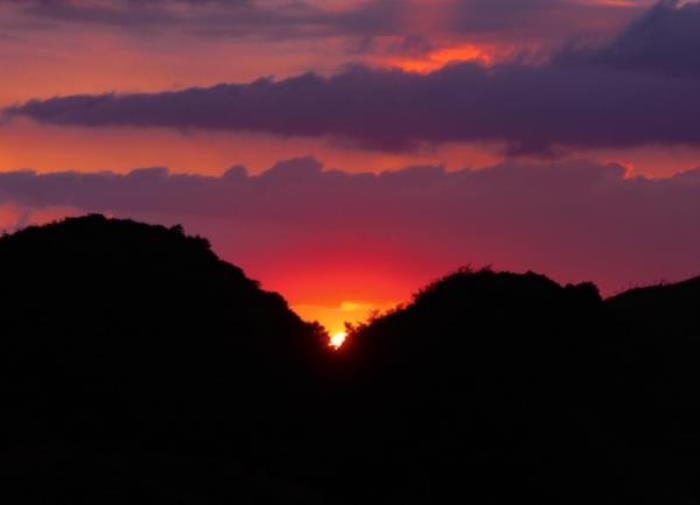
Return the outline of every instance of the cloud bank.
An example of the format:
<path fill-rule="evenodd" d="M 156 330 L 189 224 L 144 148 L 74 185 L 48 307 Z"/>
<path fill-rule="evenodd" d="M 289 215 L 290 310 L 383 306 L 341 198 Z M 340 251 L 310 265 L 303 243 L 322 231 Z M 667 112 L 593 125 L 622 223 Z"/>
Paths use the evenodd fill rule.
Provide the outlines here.
<path fill-rule="evenodd" d="M 609 292 L 637 283 L 679 279 L 700 273 L 700 233 L 700 169 L 665 179 L 627 178 L 623 167 L 583 162 L 530 164 L 504 163 L 488 169 L 448 172 L 439 166 L 409 167 L 395 172 L 351 174 L 335 170 L 324 171 L 320 163 L 310 157 L 281 162 L 260 175 L 249 175 L 243 167 L 234 167 L 219 177 L 174 174 L 163 168 L 135 170 L 125 176 L 112 173 L 72 173 L 40 174 L 29 171 L 0 174 L 0 204 L 41 211 L 57 207 L 187 225 L 188 231 L 206 234 L 226 258 L 251 269 L 265 282 L 281 272 L 290 278 L 318 269 L 317 281 L 327 283 L 324 271 L 364 272 L 379 285 L 387 281 L 381 275 L 404 275 L 411 289 L 449 269 L 469 263 L 521 270 L 532 269 L 545 272 L 562 281 L 594 280 Z"/>
<path fill-rule="evenodd" d="M 473 36 L 519 31 L 518 37 L 548 38 L 561 36 L 562 24 L 567 25 L 569 31 L 593 31 L 612 18 L 628 19 L 637 9 L 634 5 L 618 6 L 593 1 L 561 0 L 461 0 L 428 3 L 414 0 L 357 0 L 334 4 L 329 2 L 308 0 L 294 1 L 238 0 L 105 0 L 98 2 L 90 0 L 0 0 L 0 5 L 13 6 L 15 13 L 43 21 L 42 27 L 60 24 L 99 25 L 137 31 L 172 28 L 183 29 L 202 36 L 289 38 L 349 35 L 373 37 L 435 33 L 467 33 Z M 430 18 L 436 19 L 433 23 L 425 23 Z"/>
<path fill-rule="evenodd" d="M 259 132 L 299 136 L 330 136 L 381 149 L 405 150 L 426 143 L 489 141 L 504 143 L 512 154 L 530 153 L 551 155 L 561 149 L 592 148 L 622 148 L 649 145 L 700 145 L 700 130 L 695 126 L 700 113 L 700 96 L 697 92 L 700 58 L 700 5 L 665 1 L 650 10 L 610 44 L 595 48 L 567 48 L 548 63 L 537 65 L 514 61 L 487 68 L 475 63 L 454 64 L 426 75 L 401 71 L 354 66 L 328 78 L 312 73 L 280 80 L 267 78 L 244 84 L 230 84 L 155 93 L 79 95 L 34 100 L 4 110 L 5 117 L 23 116 L 49 124 L 91 126 L 124 126 Z"/>
<path fill-rule="evenodd" d="M 608 45 L 598 48 L 570 47 L 560 52 L 555 59 L 558 64 L 567 65 L 594 65 L 616 69 L 639 70 L 692 78 L 700 78 L 700 3 L 684 3 L 679 0 L 664 0 L 653 7 L 642 17 L 634 21 Z"/>
<path fill-rule="evenodd" d="M 518 65 L 506 65 L 488 69 L 472 63 L 447 67 L 426 76 L 399 71 L 354 68 L 328 78 L 310 74 L 279 81 L 264 79 L 248 84 L 231 84 L 164 93 L 83 95 L 32 101 L 6 110 L 6 115 L 27 117 L 50 124 L 91 126 L 126 126 L 266 132 L 283 135 L 340 137 L 385 149 L 407 148 L 422 142 L 497 141 L 509 143 L 512 151 L 548 153 L 557 146 L 584 147 L 629 147 L 650 144 L 700 144 L 700 130 L 694 127 L 700 114 L 700 97 L 695 80 L 664 79 L 653 75 L 582 68 L 533 67 Z"/>

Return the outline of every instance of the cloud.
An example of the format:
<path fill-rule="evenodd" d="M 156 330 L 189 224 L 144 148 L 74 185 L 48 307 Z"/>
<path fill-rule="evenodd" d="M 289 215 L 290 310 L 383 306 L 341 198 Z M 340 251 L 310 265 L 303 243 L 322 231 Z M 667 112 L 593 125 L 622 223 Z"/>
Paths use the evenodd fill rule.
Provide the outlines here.
<path fill-rule="evenodd" d="M 60 125 L 162 127 L 174 128 L 264 132 L 282 135 L 337 137 L 384 149 L 403 149 L 422 143 L 473 141 L 494 141 L 507 143 L 513 153 L 550 153 L 558 147 L 631 147 L 651 144 L 670 145 L 700 145 L 700 130 L 694 127 L 700 114 L 700 100 L 696 80 L 585 65 L 532 65 L 512 63 L 486 68 L 474 63 L 454 64 L 424 76 L 401 71 L 353 67 L 333 76 L 325 77 L 310 73 L 282 80 L 262 79 L 246 84 L 227 84 L 159 93 L 80 95 L 37 100 L 6 109 L 5 116 L 25 116 L 41 122 Z"/>
<path fill-rule="evenodd" d="M 453 30 L 459 32 L 508 34 L 512 37 L 546 40 L 550 39 L 561 40 L 567 37 L 597 34 L 601 29 L 604 33 L 627 22 L 636 14 L 642 11 L 649 2 L 611 2 L 567 0 L 466 0 L 454 2 L 450 13 L 449 24 Z"/>
<path fill-rule="evenodd" d="M 160 28 L 178 28 L 203 36 L 260 37 L 284 38 L 305 36 L 310 37 L 355 34 L 384 34 L 397 32 L 402 14 L 407 7 L 398 1 L 380 0 L 361 2 L 344 9 L 330 9 L 312 1 L 293 1 L 267 2 L 263 0 L 107 0 L 100 2 L 85 0 L 0 0 L 0 4 L 13 5 L 16 13 L 48 22 L 49 26 L 61 23 L 109 26 L 138 31 Z"/>
<path fill-rule="evenodd" d="M 475 62 L 450 65 L 424 75 L 397 70 L 350 66 L 334 75 L 322 76 L 312 72 L 279 80 L 265 78 L 246 83 L 146 93 L 60 96 L 48 99 L 37 99 L 5 109 L 4 117 L 25 116 L 49 124 L 89 126 L 124 126 L 259 132 L 293 136 L 333 137 L 341 142 L 388 150 L 407 150 L 426 143 L 491 141 L 507 145 L 510 154 L 550 155 L 563 149 L 635 147 L 649 145 L 700 145 L 700 131 L 694 127 L 700 108 L 696 77 L 700 72 L 700 4 L 663 0 L 637 19 L 607 45 L 595 47 L 571 46 L 558 52 L 551 61 L 536 64 L 518 60 L 503 62 L 487 68 Z M 322 12 L 313 4 L 284 4 L 274 16 L 298 16 L 288 26 L 303 18 L 323 27 L 333 17 L 334 29 L 363 31 L 369 48 L 374 30 L 400 33 L 401 3 L 393 1 L 377 0 L 340 11 Z M 456 19 L 466 16 L 486 30 L 517 12 L 537 13 L 551 6 L 557 12 L 572 3 L 564 0 L 539 0 L 517 4 L 509 0 L 488 6 L 479 0 L 455 3 Z M 120 9 L 146 23 L 150 17 L 142 11 L 179 3 L 157 0 L 145 4 L 126 0 L 96 4 L 64 0 L 33 3 L 36 9 Z M 256 14 L 249 18 L 236 11 L 256 12 L 264 6 L 252 1 L 189 2 L 199 9 L 230 9 L 244 26 L 253 26 L 255 22 L 274 23 L 274 18 Z M 424 51 L 431 47 L 429 41 L 418 36 L 400 39 L 414 42 L 401 51 L 416 51 L 416 41 Z"/>
<path fill-rule="evenodd" d="M 678 279 L 700 272 L 700 234 L 696 233 L 700 217 L 700 171 L 693 171 L 666 179 L 628 178 L 622 166 L 580 162 L 527 164 L 508 162 L 487 169 L 449 172 L 437 166 L 409 167 L 395 172 L 351 174 L 336 170 L 322 170 L 321 164 L 311 157 L 282 162 L 260 175 L 251 175 L 242 167 L 235 167 L 218 177 L 174 174 L 163 168 L 141 169 L 122 176 L 112 173 L 70 173 L 40 174 L 28 171 L 0 174 L 0 207 L 20 209 L 79 209 L 171 223 L 183 222 L 190 232 L 206 234 L 225 257 L 251 269 L 265 281 L 294 277 L 293 286 L 305 286 L 298 280 L 308 274 L 321 284 L 337 290 L 331 271 L 380 285 L 403 276 L 410 288 L 465 263 L 546 272 L 563 281 L 596 280 L 609 292 L 635 282 Z M 363 292 L 342 295 L 357 299 Z"/>
<path fill-rule="evenodd" d="M 602 47 L 569 47 L 555 57 L 556 63 L 562 65 L 578 65 L 587 64 L 618 69 L 650 71 L 656 73 L 666 73 L 683 77 L 700 77 L 700 3 L 685 3 L 679 0 L 663 0 L 630 25 L 610 43 Z"/>
<path fill-rule="evenodd" d="M 467 33 L 471 35 L 517 32 L 518 38 L 560 39 L 564 33 L 599 31 L 604 24 L 628 19 L 636 8 L 572 0 L 457 0 L 449 2 L 426 3 L 419 0 L 360 0 L 344 3 L 341 7 L 319 1 L 211 0 L 106 0 L 99 2 L 87 0 L 0 0 L 0 4 L 12 5 L 19 14 L 42 20 L 49 24 L 68 23 L 109 26 L 132 30 L 148 30 L 158 28 L 180 28 L 203 36 L 260 37 L 286 38 L 348 35 L 375 37 L 394 35 L 407 36 L 440 33 Z M 558 23 L 551 23 L 553 16 Z"/>

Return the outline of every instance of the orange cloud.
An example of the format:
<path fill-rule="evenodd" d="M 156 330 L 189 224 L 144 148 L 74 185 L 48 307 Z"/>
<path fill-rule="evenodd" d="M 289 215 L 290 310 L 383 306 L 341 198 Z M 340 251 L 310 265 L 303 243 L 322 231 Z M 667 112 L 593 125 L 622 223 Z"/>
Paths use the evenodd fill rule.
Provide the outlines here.
<path fill-rule="evenodd" d="M 474 44 L 461 44 L 453 46 L 436 49 L 418 57 L 407 57 L 388 60 L 390 65 L 409 72 L 424 73 L 429 73 L 441 68 L 450 63 L 459 62 L 475 62 L 487 66 L 494 64 L 497 59 L 497 54 L 494 48 L 485 46 L 481 46 Z"/>

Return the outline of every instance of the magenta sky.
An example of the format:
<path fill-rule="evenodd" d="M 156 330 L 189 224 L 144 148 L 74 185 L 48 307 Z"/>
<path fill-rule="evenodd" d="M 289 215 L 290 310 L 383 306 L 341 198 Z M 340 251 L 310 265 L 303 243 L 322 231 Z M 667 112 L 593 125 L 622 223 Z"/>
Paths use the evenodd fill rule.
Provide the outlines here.
<path fill-rule="evenodd" d="M 694 2 L 613 0 L 29 0 L 0 0 L 0 228 L 7 229 L 90 210 L 167 223 L 182 222 L 190 232 L 210 236 L 217 252 L 286 297 L 302 313 L 338 330 L 343 319 L 356 320 L 373 308 L 384 308 L 404 300 L 421 284 L 465 263 L 544 272 L 561 281 L 595 280 L 608 293 L 636 284 L 700 274 L 700 127 L 700 4 Z"/>

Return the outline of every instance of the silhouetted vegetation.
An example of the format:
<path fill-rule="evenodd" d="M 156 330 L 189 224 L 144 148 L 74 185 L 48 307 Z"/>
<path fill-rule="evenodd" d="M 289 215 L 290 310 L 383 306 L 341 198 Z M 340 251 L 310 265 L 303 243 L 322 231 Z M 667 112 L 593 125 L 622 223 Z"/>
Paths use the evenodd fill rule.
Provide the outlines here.
<path fill-rule="evenodd" d="M 700 502 L 697 455 L 700 445 L 700 411 L 698 404 L 700 341 L 700 280 L 636 290 L 603 301 L 594 285 L 561 286 L 540 275 L 461 270 L 419 291 L 411 303 L 356 327 L 339 353 L 328 350 L 325 331 L 296 317 L 279 295 L 263 291 L 239 269 L 216 258 L 205 239 L 185 236 L 184 230 L 88 216 L 0 237 L 0 383 L 6 439 L 0 454 L 1 495 L 6 503 L 137 504 L 143 503 L 418 504 L 472 503 L 609 504 L 690 504 Z"/>

